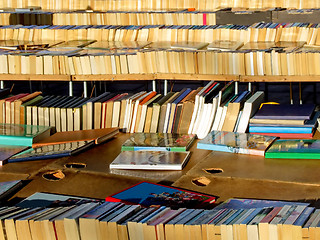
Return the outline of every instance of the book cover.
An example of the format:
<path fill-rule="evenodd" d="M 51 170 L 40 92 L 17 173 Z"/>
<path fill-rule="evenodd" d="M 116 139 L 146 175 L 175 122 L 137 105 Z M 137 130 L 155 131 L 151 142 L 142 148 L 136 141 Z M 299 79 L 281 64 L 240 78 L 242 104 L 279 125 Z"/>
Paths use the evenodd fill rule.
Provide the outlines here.
<path fill-rule="evenodd" d="M 300 159 L 320 159 L 320 140 L 310 139 L 295 139 L 297 140 L 291 139 L 292 140 L 285 139 L 282 139 L 275 141 L 273 145 L 268 149 L 265 155 L 266 158 L 279 158 Z"/>
<path fill-rule="evenodd" d="M 0 126 L 0 139 L 2 144 L 4 145 L 25 146 L 32 146 L 32 144 L 50 136 L 51 127 L 47 126 L 28 125 L 16 124 L 7 124 L 1 123 Z"/>
<path fill-rule="evenodd" d="M 82 141 L 95 141 L 96 144 L 99 144 L 113 137 L 119 132 L 119 128 L 106 128 L 102 129 L 97 129 L 83 130 L 64 132 L 58 132 L 43 140 L 36 143 L 32 145 L 33 148 L 37 148 L 43 146 L 62 143 L 66 143 Z"/>
<path fill-rule="evenodd" d="M 8 159 L 8 163 L 16 162 L 29 161 L 49 159 L 58 158 L 74 155 L 86 150 L 95 144 L 94 141 L 80 141 L 78 142 L 74 142 L 48 145 L 36 148 L 31 148 L 12 156 Z"/>
<path fill-rule="evenodd" d="M 180 152 L 158 151 L 122 151 L 117 157 L 110 165 L 110 169 L 125 169 L 160 170 L 182 170 L 185 165 L 186 165 L 188 160 L 190 156 L 190 152 Z"/>
<path fill-rule="evenodd" d="M 196 134 L 186 134 L 164 133 L 135 133 L 128 138 L 122 145 L 121 150 L 124 151 L 137 151 L 141 150 L 158 151 L 176 151 L 174 152 L 182 151 L 186 151 L 189 149 L 196 137 Z"/>
<path fill-rule="evenodd" d="M 229 152 L 233 153 L 250 154 L 255 155 L 264 156 L 266 149 L 275 141 L 276 137 L 252 134 L 242 133 L 229 132 L 225 131 L 212 131 L 203 139 L 198 142 L 197 148 L 202 149 L 217 151 Z"/>
<path fill-rule="evenodd" d="M 205 206 L 209 207 L 213 207 L 216 200 L 216 197 L 186 190 L 178 188 L 147 182 L 141 182 L 139 183 L 112 195 L 108 196 L 105 200 L 108 201 L 119 202 L 123 202 L 129 204 L 139 204 L 146 207 L 156 205 L 168 206 L 172 208 L 201 208 Z"/>
<path fill-rule="evenodd" d="M 288 104 L 264 104 L 258 111 L 254 116 L 254 118 L 259 119 L 286 119 L 305 120 L 310 119 L 315 109 L 315 105 L 313 104 L 302 104 L 298 105 Z"/>
<path fill-rule="evenodd" d="M 13 180 L 15 181 L 10 181 L 0 182 L 0 201 L 2 201 L 8 198 L 11 194 L 17 190 L 22 187 L 23 183 L 23 181 L 21 180 Z"/>

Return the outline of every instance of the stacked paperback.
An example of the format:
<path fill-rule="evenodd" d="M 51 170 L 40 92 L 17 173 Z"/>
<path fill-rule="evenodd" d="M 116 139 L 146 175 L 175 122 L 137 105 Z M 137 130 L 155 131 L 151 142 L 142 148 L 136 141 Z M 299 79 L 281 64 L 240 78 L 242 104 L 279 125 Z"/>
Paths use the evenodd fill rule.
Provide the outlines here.
<path fill-rule="evenodd" d="M 191 134 L 154 133 L 133 133 L 123 144 L 121 149 L 122 151 L 110 165 L 110 169 L 123 169 L 158 170 L 182 170 L 189 160 L 190 154 L 188 150 L 195 139 L 196 136 Z"/>
<path fill-rule="evenodd" d="M 320 116 L 320 112 L 315 112 L 315 104 L 304 104 L 298 105 L 290 104 L 264 104 L 254 116 L 250 119 L 249 130 L 250 133 L 273 136 L 277 136 L 283 138 L 294 138 L 305 139 L 312 138 L 317 126 L 318 122 L 317 120 Z"/>

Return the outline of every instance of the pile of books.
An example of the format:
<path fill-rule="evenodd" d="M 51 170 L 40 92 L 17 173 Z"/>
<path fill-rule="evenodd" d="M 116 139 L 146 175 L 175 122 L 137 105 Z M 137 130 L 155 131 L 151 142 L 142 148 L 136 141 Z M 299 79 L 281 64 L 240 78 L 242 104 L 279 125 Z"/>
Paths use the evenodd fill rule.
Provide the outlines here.
<path fill-rule="evenodd" d="M 320 113 L 315 111 L 315 104 L 304 104 L 298 105 L 290 104 L 264 104 L 250 120 L 249 129 L 249 133 L 255 133 L 263 135 L 276 136 L 283 138 L 294 138 L 305 139 L 312 138 L 318 124 L 318 120 Z"/>
<path fill-rule="evenodd" d="M 178 237 L 194 239 L 255 239 L 259 240 L 270 239 L 317 239 L 320 210 L 312 207 L 308 203 L 264 200 L 254 199 L 230 199 L 216 206 L 214 205 L 215 197 L 186 190 L 146 182 L 142 182 L 125 190 L 107 197 L 105 201 L 72 196 L 43 193 L 35 193 L 13 207 L 4 207 L 0 208 L 1 219 L 0 223 L 2 227 L 0 233 L 12 238 L 28 237 L 42 239 L 58 238 L 75 239 L 123 239 L 139 240 L 144 239 L 165 239 L 172 240 Z"/>

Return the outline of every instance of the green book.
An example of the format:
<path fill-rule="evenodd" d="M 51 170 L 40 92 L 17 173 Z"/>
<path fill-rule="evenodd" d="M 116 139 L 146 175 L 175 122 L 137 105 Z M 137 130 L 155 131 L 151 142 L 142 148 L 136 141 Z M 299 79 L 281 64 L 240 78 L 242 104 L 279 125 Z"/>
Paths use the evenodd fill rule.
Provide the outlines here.
<path fill-rule="evenodd" d="M 137 151 L 141 150 L 146 151 L 146 150 L 153 151 L 166 151 L 183 152 L 188 150 L 195 139 L 196 135 L 194 134 L 188 134 L 166 133 L 135 133 L 128 138 L 123 144 L 121 148 L 122 151 Z"/>
<path fill-rule="evenodd" d="M 7 124 L 1 123 L 0 126 L 0 140 L 1 144 L 5 145 L 24 146 L 32 146 L 32 144 L 50 136 L 52 127 L 46 126 L 25 125 L 19 124 Z"/>
<path fill-rule="evenodd" d="M 275 141 L 273 144 L 265 154 L 265 158 L 275 158 L 296 159 L 320 159 L 320 140 L 311 139 L 281 140 L 282 139 Z"/>

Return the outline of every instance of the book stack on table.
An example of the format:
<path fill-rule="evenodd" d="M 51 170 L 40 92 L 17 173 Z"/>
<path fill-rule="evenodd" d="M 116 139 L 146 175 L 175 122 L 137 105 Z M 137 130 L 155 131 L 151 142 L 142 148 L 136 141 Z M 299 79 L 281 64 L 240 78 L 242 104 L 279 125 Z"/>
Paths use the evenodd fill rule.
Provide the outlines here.
<path fill-rule="evenodd" d="M 282 138 L 289 138 L 308 139 L 312 138 L 316 129 L 318 123 L 317 120 L 319 118 L 320 112 L 315 111 L 315 104 L 288 105 L 290 104 L 264 104 L 259 110 L 250 120 L 249 127 L 249 132 L 263 135 L 276 136 Z"/>

